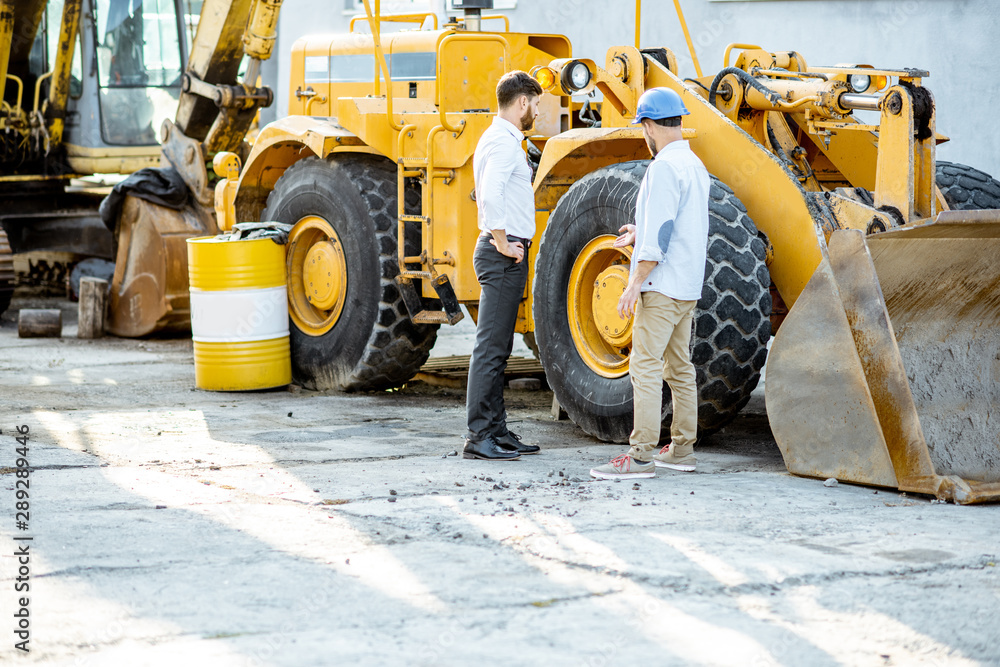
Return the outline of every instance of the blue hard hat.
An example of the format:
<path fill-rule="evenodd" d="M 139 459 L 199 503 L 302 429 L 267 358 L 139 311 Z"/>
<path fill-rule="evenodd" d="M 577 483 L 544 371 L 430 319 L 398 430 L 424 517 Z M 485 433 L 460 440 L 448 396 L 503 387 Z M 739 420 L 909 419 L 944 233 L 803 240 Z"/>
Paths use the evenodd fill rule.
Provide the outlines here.
<path fill-rule="evenodd" d="M 638 124 L 645 118 L 656 120 L 681 116 L 689 114 L 680 96 L 672 90 L 664 87 L 648 89 L 641 96 L 638 103 L 635 118 L 631 124 Z"/>

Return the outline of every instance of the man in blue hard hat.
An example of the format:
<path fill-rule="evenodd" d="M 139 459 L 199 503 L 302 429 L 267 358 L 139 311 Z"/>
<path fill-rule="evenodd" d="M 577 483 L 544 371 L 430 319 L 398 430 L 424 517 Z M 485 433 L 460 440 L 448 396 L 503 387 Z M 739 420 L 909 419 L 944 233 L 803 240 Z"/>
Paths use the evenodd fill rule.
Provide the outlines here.
<path fill-rule="evenodd" d="M 695 306 L 702 293 L 709 227 L 708 206 L 710 179 L 707 170 L 682 136 L 681 117 L 689 113 L 677 93 L 664 87 L 646 90 L 638 102 L 634 124 L 641 123 L 643 135 L 654 158 L 646 171 L 638 195 L 634 225 L 625 225 L 614 244 L 617 248 L 633 245 L 629 282 L 617 306 L 623 320 L 634 314 L 630 371 L 633 389 L 634 428 L 630 436 L 630 450 L 607 464 L 591 469 L 591 476 L 601 479 L 653 478 L 657 466 L 683 471 L 695 471 L 696 461 L 693 450 L 697 434 L 697 395 L 696 376 L 689 348 Z M 670 386 L 674 417 L 670 426 L 671 443 L 654 453 L 660 439 L 663 380 Z"/>

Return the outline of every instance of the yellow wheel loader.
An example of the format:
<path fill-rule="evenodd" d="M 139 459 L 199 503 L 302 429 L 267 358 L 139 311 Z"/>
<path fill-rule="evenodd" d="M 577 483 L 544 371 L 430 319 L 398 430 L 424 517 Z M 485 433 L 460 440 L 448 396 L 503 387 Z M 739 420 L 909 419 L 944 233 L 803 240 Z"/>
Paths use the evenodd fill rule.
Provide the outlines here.
<path fill-rule="evenodd" d="M 611 246 L 618 228 L 633 217 L 635 196 L 650 156 L 640 130 L 631 123 L 639 96 L 648 88 L 666 86 L 680 94 L 689 110 L 684 133 L 713 176 L 705 290 L 698 306 L 692 346 L 700 393 L 699 424 L 703 434 L 722 428 L 745 405 L 759 380 L 775 332 L 765 392 L 772 429 L 791 473 L 918 491 L 964 503 L 1000 498 L 1000 451 L 991 414 L 995 401 L 997 269 L 992 248 L 1000 217 L 989 209 L 1000 203 L 1000 184 L 979 171 L 935 161 L 936 134 L 933 97 L 922 84 L 927 72 L 866 66 L 811 67 L 797 51 L 772 51 L 753 45 L 731 45 L 717 73 L 682 79 L 670 48 L 612 47 L 601 62 L 574 56 L 566 36 L 510 32 L 505 16 L 483 14 L 490 0 L 457 0 L 464 14 L 439 27 L 435 14 L 382 16 L 378 1 L 365 0 L 365 14 L 352 22 L 349 35 L 301 38 L 292 48 L 289 116 L 263 127 L 247 157 L 221 151 L 215 158 L 217 219 L 222 230 L 242 221 L 276 221 L 292 225 L 286 254 L 293 371 L 296 382 L 313 389 L 357 390 L 395 387 L 407 381 L 426 359 L 439 327 L 477 313 L 479 290 L 471 262 L 478 230 L 471 161 L 478 139 L 496 114 L 495 83 L 506 70 L 529 70 L 544 87 L 539 119 L 525 146 L 534 168 L 537 233 L 529 257 L 529 278 L 517 326 L 537 351 L 558 401 L 585 431 L 602 440 L 623 441 L 631 428 L 631 390 L 628 374 L 632 322 L 619 319 L 615 306 L 625 286 L 630 252 Z M 415 29 L 382 34 L 381 23 L 411 22 Z"/>

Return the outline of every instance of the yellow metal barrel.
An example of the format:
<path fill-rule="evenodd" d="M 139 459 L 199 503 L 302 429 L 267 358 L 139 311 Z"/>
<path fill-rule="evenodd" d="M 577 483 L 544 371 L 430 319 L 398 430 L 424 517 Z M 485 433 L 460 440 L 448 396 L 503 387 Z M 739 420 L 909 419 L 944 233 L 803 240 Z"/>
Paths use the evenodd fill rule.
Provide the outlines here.
<path fill-rule="evenodd" d="M 291 373 L 284 247 L 269 239 L 228 241 L 223 237 L 200 237 L 187 240 L 191 309 L 191 323 L 194 352 L 196 386 L 201 389 L 219 391 L 256 390 L 283 386 L 291 383 Z"/>

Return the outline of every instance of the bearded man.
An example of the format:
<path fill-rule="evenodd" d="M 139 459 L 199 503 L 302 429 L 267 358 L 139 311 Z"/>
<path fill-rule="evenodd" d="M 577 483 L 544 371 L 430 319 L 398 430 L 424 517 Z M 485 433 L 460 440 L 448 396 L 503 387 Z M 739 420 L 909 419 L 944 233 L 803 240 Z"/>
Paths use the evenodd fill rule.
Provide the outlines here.
<path fill-rule="evenodd" d="M 528 275 L 528 253 L 535 230 L 535 208 L 530 169 L 522 144 L 536 117 L 542 87 L 524 71 L 510 71 L 500 79 L 497 86 L 498 114 L 478 142 L 473 161 L 479 227 L 481 231 L 474 254 L 473 264 L 481 289 L 478 312 L 476 342 L 470 363 L 467 397 L 468 432 L 462 457 L 472 459 L 511 460 L 540 451 L 540 447 L 521 442 L 521 438 L 507 428 L 503 394 L 504 374 L 512 346 L 517 313 Z"/>

